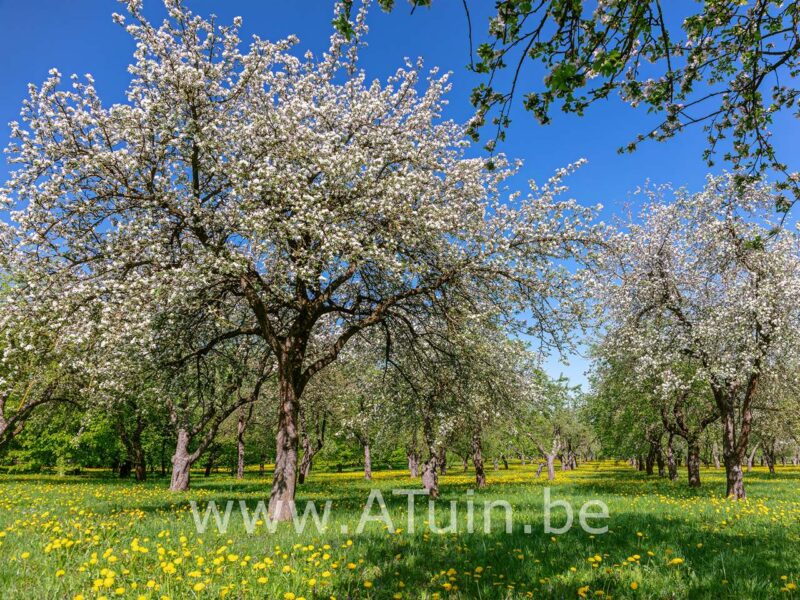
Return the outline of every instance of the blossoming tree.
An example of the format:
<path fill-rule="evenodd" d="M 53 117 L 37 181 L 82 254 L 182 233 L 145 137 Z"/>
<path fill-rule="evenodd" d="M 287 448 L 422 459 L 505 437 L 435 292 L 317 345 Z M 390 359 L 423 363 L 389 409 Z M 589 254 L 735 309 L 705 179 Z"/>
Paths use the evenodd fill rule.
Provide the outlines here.
<path fill-rule="evenodd" d="M 591 212 L 555 198 L 562 188 L 557 178 L 526 197 L 504 192 L 504 180 L 516 170 L 500 157 L 491 164 L 466 156 L 465 127 L 439 118 L 449 83 L 434 72 L 421 84 L 420 64 L 406 64 L 384 83 L 369 81 L 357 67 L 357 49 L 366 30 L 363 11 L 350 41 L 334 34 L 329 51 L 319 59 L 309 53 L 300 58 L 291 53 L 294 37 L 274 43 L 256 37 L 243 49 L 238 36 L 239 18 L 226 27 L 192 14 L 176 0 L 165 0 L 169 17 L 158 27 L 144 17 L 140 0 L 128 0 L 128 16 L 114 15 L 137 43 L 125 103 L 104 105 L 90 75 L 62 90 L 62 76 L 54 70 L 42 87 L 31 86 L 20 124 L 13 124 L 10 157 L 16 167 L 2 193 L 2 205 L 13 210 L 12 242 L 18 262 L 36 274 L 26 293 L 46 299 L 53 316 L 78 339 L 92 329 L 113 345 L 120 335 L 139 342 L 144 353 L 150 345 L 138 331 L 174 306 L 203 301 L 228 329 L 205 345 L 246 335 L 262 338 L 276 358 L 279 389 L 277 457 L 269 511 L 278 519 L 290 518 L 294 503 L 298 445 L 298 412 L 304 388 L 314 375 L 333 362 L 350 340 L 366 329 L 395 318 L 412 325 L 458 301 L 508 314 L 528 307 L 542 331 L 561 332 L 568 312 L 577 307 L 571 276 L 555 262 L 578 253 Z"/>
<path fill-rule="evenodd" d="M 800 291 L 800 242 L 796 234 L 776 226 L 773 188 L 757 181 L 743 187 L 732 175 L 710 177 L 704 190 L 696 195 L 678 189 L 674 202 L 666 202 L 660 190 L 652 190 L 639 219 L 613 240 L 604 258 L 604 271 L 594 280 L 598 301 L 608 313 L 607 350 L 615 347 L 620 357 L 636 356 L 636 368 L 642 377 L 654 378 L 656 388 L 665 398 L 692 391 L 697 384 L 704 385 L 713 397 L 713 404 L 722 426 L 723 457 L 727 476 L 727 494 L 736 498 L 745 497 L 742 469 L 752 425 L 756 393 L 762 381 L 796 358 L 800 329 L 800 308 L 796 300 Z"/>

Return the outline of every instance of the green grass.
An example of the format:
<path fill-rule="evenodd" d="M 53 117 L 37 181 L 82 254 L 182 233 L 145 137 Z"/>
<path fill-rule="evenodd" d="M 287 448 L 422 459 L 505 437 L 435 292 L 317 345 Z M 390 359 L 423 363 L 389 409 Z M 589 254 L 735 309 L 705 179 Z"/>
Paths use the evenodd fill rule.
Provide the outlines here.
<path fill-rule="evenodd" d="M 593 463 L 559 475 L 550 487 L 553 500 L 568 500 L 577 511 L 586 500 L 599 499 L 609 506 L 608 533 L 594 536 L 582 531 L 577 522 L 567 534 L 552 535 L 543 531 L 543 493 L 546 480 L 533 480 L 534 468 L 513 465 L 509 471 L 489 472 L 489 488 L 475 493 L 475 533 L 466 532 L 468 490 L 473 486 L 471 473 L 454 472 L 442 478 L 442 497 L 437 506 L 437 524 L 444 525 L 450 499 L 458 502 L 458 533 L 438 535 L 428 532 L 426 499 L 417 498 L 416 533 L 406 531 L 406 497 L 391 496 L 391 489 L 420 486 L 399 471 L 380 471 L 370 485 L 356 473 L 314 472 L 298 498 L 301 511 L 307 499 L 334 501 L 327 529 L 320 533 L 310 527 L 300 536 L 288 522 L 272 533 L 264 526 L 247 535 L 236 506 L 225 535 L 212 528 L 197 535 L 187 501 L 196 499 L 202 510 L 208 500 L 246 500 L 251 510 L 268 494 L 269 480 L 250 475 L 242 482 L 225 476 L 193 477 L 193 489 L 185 494 L 169 493 L 162 478 L 138 484 L 99 475 L 69 476 L 0 476 L 0 598 L 214 598 L 330 598 L 497 598 L 540 597 L 687 598 L 753 598 L 794 597 L 800 578 L 800 468 L 782 468 L 775 477 L 760 468 L 745 476 L 749 500 L 735 504 L 723 498 L 724 478 L 722 471 L 704 470 L 704 487 L 699 490 L 635 472 L 623 464 Z M 370 523 L 361 535 L 353 533 L 372 487 L 382 490 L 396 531 L 389 531 L 381 523 Z M 514 532 L 504 533 L 501 510 L 496 510 L 491 533 L 483 532 L 482 502 L 495 499 L 507 500 L 514 508 Z M 563 523 L 563 509 L 554 510 L 554 525 Z"/>

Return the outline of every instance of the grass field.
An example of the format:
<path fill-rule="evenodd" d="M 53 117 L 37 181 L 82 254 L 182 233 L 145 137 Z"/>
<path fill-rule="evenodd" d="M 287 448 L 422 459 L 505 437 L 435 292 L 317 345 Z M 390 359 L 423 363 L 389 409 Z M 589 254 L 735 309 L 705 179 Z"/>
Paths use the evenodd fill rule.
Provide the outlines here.
<path fill-rule="evenodd" d="M 269 480 L 252 475 L 241 482 L 225 476 L 194 477 L 190 493 L 179 496 L 166 491 L 163 479 L 140 484 L 101 476 L 0 476 L 0 598 L 289 598 L 522 598 L 526 597 L 701 598 L 750 598 L 795 597 L 800 579 L 800 468 L 781 468 L 775 477 L 760 468 L 747 475 L 748 502 L 732 503 L 721 497 L 724 487 L 722 471 L 704 470 L 704 488 L 690 491 L 682 480 L 674 483 L 638 473 L 623 464 L 594 463 L 557 475 L 550 492 L 553 500 L 568 500 L 576 510 L 589 499 L 603 500 L 609 508 L 608 533 L 590 536 L 577 525 L 561 536 L 543 532 L 543 496 L 546 480 L 533 480 L 534 468 L 517 465 L 489 474 L 490 487 L 468 497 L 473 481 L 471 473 L 453 472 L 441 479 L 443 496 L 437 506 L 437 524 L 444 527 L 449 516 L 448 501 L 457 500 L 458 533 L 438 534 L 429 532 L 426 501 L 417 498 L 416 533 L 407 532 L 406 497 L 392 496 L 391 489 L 419 487 L 401 471 L 379 471 L 371 484 L 356 473 L 314 472 L 298 498 L 301 512 L 306 500 L 333 500 L 330 520 L 322 533 L 311 527 L 297 535 L 292 523 L 281 523 L 273 534 L 264 523 L 248 535 L 236 506 L 224 535 L 213 526 L 198 535 L 187 501 L 196 500 L 203 512 L 207 501 L 245 500 L 251 509 L 268 494 Z M 382 490 L 395 530 L 376 521 L 359 534 L 352 533 L 372 487 Z M 514 508 L 513 533 L 504 533 L 501 509 L 495 509 L 491 534 L 483 531 L 482 502 L 495 499 L 506 499 Z M 475 533 L 466 532 L 467 499 L 475 501 Z M 553 525 L 564 523 L 564 509 L 554 509 Z"/>

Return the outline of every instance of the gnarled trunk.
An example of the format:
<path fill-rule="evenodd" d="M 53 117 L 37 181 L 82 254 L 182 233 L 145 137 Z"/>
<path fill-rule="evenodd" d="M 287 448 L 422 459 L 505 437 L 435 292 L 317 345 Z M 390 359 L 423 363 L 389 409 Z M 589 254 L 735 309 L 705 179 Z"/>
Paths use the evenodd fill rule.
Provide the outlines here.
<path fill-rule="evenodd" d="M 716 470 L 721 468 L 720 459 L 719 450 L 716 442 L 713 442 L 711 451 L 712 453 L 712 459 Z"/>
<path fill-rule="evenodd" d="M 294 383 L 300 376 L 292 370 L 293 365 L 286 365 L 287 359 L 283 358 L 284 363 L 281 367 L 279 386 L 279 396 L 278 425 L 276 439 L 276 459 L 269 505 L 269 513 L 272 519 L 282 521 L 291 520 L 294 508 L 297 474 L 299 438 L 297 425 L 299 406 L 299 386 Z"/>
<path fill-rule="evenodd" d="M 437 460 L 439 468 L 439 473 L 442 475 L 446 475 L 447 467 L 447 462 L 446 449 L 443 445 L 439 450 Z"/>
<path fill-rule="evenodd" d="M 434 453 L 423 465 L 422 472 L 422 483 L 423 487 L 428 493 L 431 498 L 438 498 L 439 494 L 438 479 L 438 471 L 437 458 Z"/>
<path fill-rule="evenodd" d="M 738 500 L 746 497 L 744 485 L 742 464 L 748 443 L 752 419 L 752 402 L 759 378 L 757 373 L 752 373 L 744 391 L 741 407 L 737 409 L 737 403 L 734 399 L 740 392 L 717 388 L 714 392 L 715 401 L 719 410 L 723 431 L 722 446 L 723 461 L 726 472 L 726 493 L 727 497 Z M 737 432 L 737 418 L 740 418 Z"/>
<path fill-rule="evenodd" d="M 739 451 L 740 446 L 740 440 L 737 440 L 736 431 L 736 420 L 732 406 L 730 410 L 724 410 L 722 415 L 723 437 L 723 461 L 725 466 L 726 476 L 726 496 L 736 499 L 744 499 L 746 495 L 744 487 L 742 463 L 742 457 Z"/>
<path fill-rule="evenodd" d="M 472 459 L 475 469 L 476 485 L 477 488 L 484 488 L 486 485 L 486 477 L 484 467 L 484 462 L 482 454 L 482 445 L 481 436 L 479 431 L 474 431 L 471 439 Z"/>
<path fill-rule="evenodd" d="M 189 451 L 189 434 L 187 430 L 183 428 L 179 428 L 177 434 L 177 439 L 175 452 L 172 458 L 173 467 L 171 481 L 169 489 L 172 491 L 185 491 L 189 489 L 190 479 L 190 470 L 193 462 L 192 457 Z"/>

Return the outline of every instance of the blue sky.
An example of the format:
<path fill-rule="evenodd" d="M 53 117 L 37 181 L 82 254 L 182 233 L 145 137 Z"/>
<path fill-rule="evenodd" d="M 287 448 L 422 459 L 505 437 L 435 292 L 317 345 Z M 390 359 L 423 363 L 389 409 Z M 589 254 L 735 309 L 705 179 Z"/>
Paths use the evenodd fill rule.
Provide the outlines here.
<path fill-rule="evenodd" d="M 584 118 L 556 113 L 553 124 L 541 126 L 519 108 L 512 112 L 513 122 L 501 151 L 524 161 L 521 183 L 528 179 L 545 180 L 558 168 L 583 157 L 589 163 L 568 179 L 571 195 L 585 204 L 604 204 L 603 218 L 609 220 L 633 200 L 631 193 L 648 180 L 700 189 L 708 169 L 700 158 L 705 143 L 701 129 L 692 130 L 667 143 L 646 143 L 632 155 L 617 155 L 616 149 L 656 124 L 654 116 L 612 100 L 590 109 Z M 0 0 L 0 56 L 4 57 L 0 73 L 0 146 L 8 143 L 8 122 L 17 118 L 28 82 L 41 83 L 52 66 L 64 73 L 93 73 L 100 96 L 109 103 L 123 100 L 133 43 L 123 29 L 111 22 L 111 12 L 124 12 L 124 7 L 113 0 L 34 0 Z M 424 57 L 426 65 L 453 72 L 453 88 L 446 116 L 463 121 L 470 117 L 469 91 L 479 79 L 464 68 L 469 59 L 465 17 L 459 1 L 438 0 L 431 9 L 421 9 L 413 16 L 402 1 L 393 15 L 386 15 L 374 6 L 369 17 L 368 47 L 361 53 L 361 64 L 371 78 L 384 78 L 401 65 L 404 57 Z M 186 0 L 192 10 L 204 15 L 215 13 L 221 21 L 229 21 L 238 14 L 244 18 L 244 40 L 252 33 L 274 40 L 294 33 L 300 37 L 300 50 L 324 51 L 331 31 L 332 2 L 321 1 Z M 784 157 L 795 155 L 800 148 L 800 121 L 787 116 L 776 121 L 775 142 Z M 579 356 L 571 356 L 568 367 L 551 358 L 547 369 L 555 376 L 564 372 L 574 383 L 583 383 L 587 363 Z M 522 87 L 539 87 L 543 73 L 533 68 L 525 71 Z M 473 10 L 473 26 L 478 40 L 485 33 L 486 15 Z M 164 12 L 159 0 L 144 0 L 146 13 L 159 18 Z M 0 166 L 0 181 L 6 178 L 8 167 L 4 160 Z M 484 3 L 487 12 L 494 3 Z"/>

